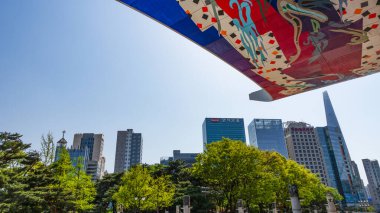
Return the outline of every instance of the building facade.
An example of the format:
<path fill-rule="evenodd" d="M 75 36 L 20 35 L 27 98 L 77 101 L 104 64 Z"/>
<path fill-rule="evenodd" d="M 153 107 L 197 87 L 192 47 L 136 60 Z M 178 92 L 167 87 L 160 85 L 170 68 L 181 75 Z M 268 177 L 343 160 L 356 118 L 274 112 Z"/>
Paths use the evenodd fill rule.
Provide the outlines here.
<path fill-rule="evenodd" d="M 285 141 L 284 136 L 284 131 L 282 121 L 281 119 L 254 119 L 248 126 L 249 141 L 250 145 L 259 148 L 260 150 L 275 151 L 279 153 L 288 159 L 288 152 Z"/>
<path fill-rule="evenodd" d="M 125 131 L 118 131 L 117 135 L 117 139 L 115 159 L 115 164 L 114 171 L 115 173 L 127 171 L 131 167 L 142 162 L 142 149 L 143 141 L 141 133 L 134 133 L 132 128 Z"/>
<path fill-rule="evenodd" d="M 85 173 L 87 170 L 89 159 L 89 152 L 87 147 L 83 148 L 85 149 L 76 149 L 72 148 L 68 149 L 67 150 L 70 156 L 70 160 L 71 160 L 73 166 L 76 167 L 79 163 L 82 167 L 82 169 Z"/>
<path fill-rule="evenodd" d="M 100 179 L 102 178 L 104 174 L 105 164 L 105 158 L 103 155 L 103 149 L 104 143 L 103 134 L 85 133 L 78 133 L 74 135 L 74 138 L 73 145 L 72 149 L 77 150 L 83 150 L 87 149 L 88 151 L 88 160 L 87 164 L 86 173 L 91 176 L 93 181 L 94 180 Z"/>
<path fill-rule="evenodd" d="M 244 143 L 246 143 L 245 129 L 244 124 L 244 120 L 241 118 L 206 118 L 203 123 L 202 127 L 203 137 L 203 143 L 204 149 L 206 149 L 206 145 L 211 143 L 217 141 L 221 140 L 224 136 L 224 138 L 228 138 L 234 140 L 239 140 L 243 142 Z"/>
<path fill-rule="evenodd" d="M 354 192 L 356 195 L 358 202 L 368 202 L 368 198 L 364 184 L 363 180 L 361 178 L 358 167 L 355 161 L 352 161 L 351 163 L 353 175 L 353 184 Z"/>
<path fill-rule="evenodd" d="M 66 149 L 67 143 L 66 139 L 64 137 L 65 131 L 63 131 L 63 136 L 57 143 L 54 159 L 54 161 L 57 161 L 59 159 L 61 151 L 63 150 L 61 149 Z"/>
<path fill-rule="evenodd" d="M 328 93 L 324 91 L 323 96 L 325 110 L 327 123 L 327 127 L 320 127 L 316 128 L 318 139 L 321 145 L 327 173 L 328 185 L 337 189 L 344 198 L 341 205 L 348 206 L 354 206 L 358 201 L 357 197 L 354 190 L 353 181 L 353 173 L 351 163 L 351 158 L 342 132 L 330 99 Z"/>
<path fill-rule="evenodd" d="M 368 182 L 368 190 L 371 196 L 372 200 L 372 205 L 376 208 L 377 212 L 380 212 L 380 169 L 378 161 L 376 160 L 363 159 L 362 161 L 363 163 L 367 178 Z"/>
<path fill-rule="evenodd" d="M 326 185 L 328 184 L 327 179 L 326 170 L 323 159 L 322 150 L 318 141 L 314 127 L 306 123 L 302 122 L 286 122 L 284 126 L 285 126 L 285 138 L 289 154 L 289 158 L 304 166 L 310 170 L 314 174 L 318 175 L 322 183 Z"/>
<path fill-rule="evenodd" d="M 173 157 L 162 157 L 160 160 L 160 164 L 164 165 L 168 165 L 170 161 L 182 160 L 187 165 L 185 166 L 190 166 L 196 162 L 196 157 L 200 154 L 198 153 L 181 153 L 181 151 L 179 150 L 173 150 Z"/>

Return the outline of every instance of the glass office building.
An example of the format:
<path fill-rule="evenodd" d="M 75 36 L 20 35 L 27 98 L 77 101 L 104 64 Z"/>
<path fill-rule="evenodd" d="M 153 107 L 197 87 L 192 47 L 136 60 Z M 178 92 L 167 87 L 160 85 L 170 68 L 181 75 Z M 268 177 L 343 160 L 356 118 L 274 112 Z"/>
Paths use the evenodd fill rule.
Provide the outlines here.
<path fill-rule="evenodd" d="M 359 201 L 360 202 L 368 202 L 368 197 L 365 189 L 363 180 L 361 178 L 358 167 L 356 163 L 356 162 L 353 161 L 351 162 L 353 174 L 353 180 L 354 190 Z M 379 173 L 380 175 L 380 172 Z"/>
<path fill-rule="evenodd" d="M 87 170 L 87 167 L 89 159 L 89 152 L 87 148 L 86 146 L 85 149 L 72 149 L 74 148 L 68 149 L 69 156 L 70 154 L 70 159 L 72 163 L 72 164 L 75 168 L 78 164 L 79 162 L 82 166 L 82 170 L 85 171 Z"/>
<path fill-rule="evenodd" d="M 249 141 L 250 145 L 257 147 L 261 150 L 275 151 L 288 158 L 288 152 L 286 146 L 283 127 L 281 119 L 255 119 L 248 125 Z"/>
<path fill-rule="evenodd" d="M 204 150 L 206 147 L 206 145 L 211 143 L 217 141 L 221 140 L 224 136 L 224 138 L 228 138 L 234 140 L 239 140 L 245 143 L 246 143 L 246 138 L 245 134 L 244 121 L 242 118 L 206 118 L 203 123 L 202 127 L 203 133 L 203 140 Z"/>
<path fill-rule="evenodd" d="M 78 133 L 74 135 L 73 148 L 74 149 L 79 150 L 83 150 L 87 149 L 88 151 L 88 157 L 86 173 L 91 176 L 92 176 L 92 180 L 95 180 L 100 179 L 103 177 L 105 169 L 105 158 L 103 155 L 103 149 L 104 143 L 103 134 L 85 133 Z"/>
<path fill-rule="evenodd" d="M 350 155 L 342 132 L 329 97 L 328 93 L 324 91 L 323 95 L 326 117 L 327 122 L 327 126 L 322 128 L 317 128 L 318 137 L 321 144 L 326 167 L 328 174 L 327 173 L 329 185 L 337 189 L 344 198 L 343 204 L 348 206 L 352 206 L 357 203 L 358 199 L 354 191 L 353 180 L 353 174 Z"/>
<path fill-rule="evenodd" d="M 325 133 L 326 129 L 325 127 L 319 127 L 315 128 L 320 146 L 322 150 L 323 160 L 324 160 L 325 168 L 327 176 L 327 185 L 334 188 L 338 189 L 339 192 L 343 190 L 339 190 L 338 187 L 337 181 L 339 178 L 339 174 L 336 174 L 335 171 L 338 171 L 336 167 L 335 160 L 335 158 L 330 146 L 330 145 L 326 132 Z"/>

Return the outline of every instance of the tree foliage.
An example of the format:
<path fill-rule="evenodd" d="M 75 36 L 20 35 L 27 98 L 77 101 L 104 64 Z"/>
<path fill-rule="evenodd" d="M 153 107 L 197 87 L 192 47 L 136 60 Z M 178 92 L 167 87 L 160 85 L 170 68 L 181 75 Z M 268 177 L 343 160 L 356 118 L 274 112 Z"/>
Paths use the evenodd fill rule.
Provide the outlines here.
<path fill-rule="evenodd" d="M 80 158 L 74 165 L 67 150 L 62 148 L 56 162 L 51 163 L 47 154 L 42 161 L 40 156 L 47 152 L 30 151 L 30 144 L 23 143 L 20 134 L 0 133 L 0 212 L 108 212 L 111 205 L 114 213 L 119 206 L 128 211 L 160 212 L 165 209 L 174 211 L 176 205 L 181 205 L 183 196 L 188 194 L 191 198 L 192 211 L 199 213 L 217 209 L 221 212 L 235 212 L 237 199 L 243 199 L 250 212 L 263 212 L 275 202 L 279 210 L 288 212 L 290 208 L 289 195 L 289 185 L 298 185 L 300 198 L 304 207 L 317 206 L 323 210 L 326 202 L 326 193 L 332 194 L 337 201 L 343 199 L 336 189 L 324 186 L 318 177 L 302 166 L 274 152 L 261 151 L 253 147 L 246 146 L 243 142 L 226 139 L 208 145 L 206 151 L 198 156 L 195 164 L 191 167 L 187 167 L 183 161 L 171 161 L 168 166 L 160 165 L 138 165 L 123 173 L 105 175 L 103 179 L 96 182 L 96 188 L 89 175 L 85 174 Z M 54 146 L 46 145 L 50 149 Z M 46 141 L 50 140 L 48 135 Z"/>
<path fill-rule="evenodd" d="M 46 138 L 43 134 L 41 137 L 41 155 L 42 161 L 45 165 L 49 165 L 54 162 L 55 152 L 55 145 L 53 136 L 51 132 L 48 132 L 46 136 Z"/>
<path fill-rule="evenodd" d="M 242 199 L 246 201 L 248 207 L 261 211 L 273 203 L 277 203 L 279 207 L 285 210 L 289 209 L 289 186 L 294 185 L 298 186 L 300 196 L 303 200 L 302 204 L 306 206 L 316 203 L 324 203 L 326 192 L 331 191 L 337 191 L 323 185 L 317 176 L 304 167 L 291 160 L 288 160 L 278 153 L 261 151 L 253 147 L 249 147 L 240 141 L 234 141 L 227 138 L 222 140 L 208 145 L 206 151 L 197 157 L 197 161 L 193 168 L 193 174 L 205 182 L 214 196 L 216 202 L 222 211 L 234 211 L 238 199 Z"/>
<path fill-rule="evenodd" d="M 141 165 L 137 165 L 125 173 L 122 179 L 122 184 L 119 189 L 114 195 L 114 199 L 125 209 L 135 209 L 139 211 L 144 210 L 154 210 L 159 211 L 161 208 L 170 206 L 173 203 L 174 189 L 170 180 L 168 176 L 161 176 L 154 178 L 151 174 L 148 168 Z"/>
<path fill-rule="evenodd" d="M 95 188 L 89 177 L 81 170 L 73 167 L 67 150 L 63 150 L 58 161 L 48 165 L 41 161 L 39 152 L 33 151 L 28 151 L 30 144 L 24 144 L 21 139 L 21 135 L 6 133 L 0 133 L 0 201 L 0 212 L 43 212 L 47 210 L 53 212 L 82 211 L 92 209 L 91 201 L 95 195 Z"/>
<path fill-rule="evenodd" d="M 95 208 L 96 212 L 98 212 L 102 213 L 107 212 L 108 207 L 111 205 L 112 207 L 112 211 L 116 213 L 117 202 L 113 197 L 113 196 L 119 189 L 121 183 L 121 179 L 123 175 L 123 173 L 115 173 L 111 174 L 106 174 L 102 179 L 97 181 L 96 184 L 96 197 L 94 202 L 95 204 Z"/>

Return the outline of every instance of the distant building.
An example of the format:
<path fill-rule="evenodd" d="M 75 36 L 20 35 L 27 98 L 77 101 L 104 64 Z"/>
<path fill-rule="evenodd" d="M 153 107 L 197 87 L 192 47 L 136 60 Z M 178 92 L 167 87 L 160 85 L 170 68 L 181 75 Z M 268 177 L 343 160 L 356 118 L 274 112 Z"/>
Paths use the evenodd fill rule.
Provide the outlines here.
<path fill-rule="evenodd" d="M 160 164 L 164 165 L 168 165 L 170 161 L 181 160 L 185 162 L 188 166 L 190 166 L 196 162 L 196 157 L 200 154 L 198 153 L 181 153 L 181 151 L 179 150 L 173 150 L 173 157 L 162 157 L 160 160 Z"/>
<path fill-rule="evenodd" d="M 288 159 L 288 151 L 286 145 L 284 136 L 284 132 L 281 119 L 255 119 L 248 125 L 249 141 L 250 145 L 259 148 L 260 150 L 275 151 L 279 153 Z"/>
<path fill-rule="evenodd" d="M 170 162 L 173 161 L 173 157 L 161 157 L 160 160 L 160 164 L 163 165 L 167 165 L 165 166 L 169 165 Z"/>
<path fill-rule="evenodd" d="M 378 161 L 376 160 L 362 159 L 363 163 L 366 174 L 368 181 L 368 189 L 372 199 L 372 205 L 376 208 L 377 212 L 380 212 L 380 169 Z"/>
<path fill-rule="evenodd" d="M 85 171 L 86 173 L 87 169 L 89 160 L 89 152 L 87 147 L 84 148 L 86 149 L 73 149 L 75 148 L 67 149 L 67 150 L 70 156 L 70 160 L 71 160 L 73 166 L 76 167 L 79 162 L 82 166 L 83 171 Z"/>
<path fill-rule="evenodd" d="M 206 147 L 206 145 L 211 143 L 217 141 L 221 140 L 224 136 L 224 138 L 228 138 L 234 140 L 239 140 L 243 142 L 244 143 L 246 143 L 245 131 L 244 124 L 244 120 L 241 118 L 206 118 L 203 123 L 202 127 L 203 133 L 203 140 L 204 150 Z"/>
<path fill-rule="evenodd" d="M 67 143 L 66 139 L 64 138 L 65 132 L 65 131 L 62 132 L 63 134 L 62 138 L 57 142 L 57 144 L 55 154 L 54 158 L 55 157 L 54 161 L 57 161 L 59 159 L 61 151 L 63 148 L 66 149 Z"/>
<path fill-rule="evenodd" d="M 306 123 L 302 122 L 287 122 L 285 125 L 285 138 L 289 154 L 289 158 L 304 166 L 314 173 L 314 174 L 318 175 L 322 182 L 327 186 L 327 179 L 325 167 L 323 159 L 322 151 L 315 132 L 314 127 Z"/>
<path fill-rule="evenodd" d="M 358 201 L 363 202 L 363 201 L 367 202 L 368 200 L 367 194 L 365 188 L 363 180 L 361 179 L 357 164 L 354 161 L 351 162 L 353 174 L 353 181 L 354 193 L 356 194 Z"/>
<path fill-rule="evenodd" d="M 327 127 L 320 127 L 316 128 L 318 136 L 318 140 L 322 148 L 322 152 L 326 167 L 328 183 L 329 186 L 336 188 L 339 192 L 345 199 L 341 202 L 345 206 L 354 206 L 358 202 L 357 197 L 354 191 L 353 180 L 353 173 L 351 163 L 351 158 L 342 132 L 338 121 L 333 108 L 331 101 L 327 92 L 324 92 L 323 95 L 326 117 L 327 123 Z"/>
<path fill-rule="evenodd" d="M 85 133 L 79 133 L 74 135 L 73 150 L 79 150 L 77 149 L 83 150 L 88 149 L 88 159 L 86 173 L 91 176 L 93 181 L 94 180 L 100 179 L 102 178 L 104 174 L 105 162 L 105 158 L 103 155 L 103 149 L 104 143 L 103 134 Z"/>
<path fill-rule="evenodd" d="M 142 162 L 142 149 L 143 141 L 141 133 L 134 133 L 132 128 L 125 131 L 118 131 L 117 135 L 117 139 L 115 159 L 115 163 L 114 172 L 116 173 L 123 172 L 127 170 L 131 167 Z"/>

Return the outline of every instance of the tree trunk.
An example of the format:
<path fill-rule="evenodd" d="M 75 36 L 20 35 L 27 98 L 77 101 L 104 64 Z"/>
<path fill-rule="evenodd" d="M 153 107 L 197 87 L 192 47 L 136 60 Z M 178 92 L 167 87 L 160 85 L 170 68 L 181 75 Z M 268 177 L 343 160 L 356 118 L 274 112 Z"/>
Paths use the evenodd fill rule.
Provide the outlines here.
<path fill-rule="evenodd" d="M 262 213 L 264 212 L 264 208 L 262 203 L 261 203 L 257 206 L 259 206 L 259 212 Z"/>

